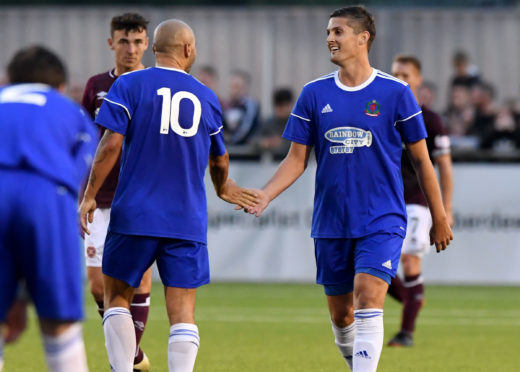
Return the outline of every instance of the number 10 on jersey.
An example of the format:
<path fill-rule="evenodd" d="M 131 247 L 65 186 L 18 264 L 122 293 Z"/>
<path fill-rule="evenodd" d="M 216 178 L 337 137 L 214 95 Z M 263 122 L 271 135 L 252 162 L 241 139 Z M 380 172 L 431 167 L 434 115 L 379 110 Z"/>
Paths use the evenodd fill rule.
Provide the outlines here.
<path fill-rule="evenodd" d="M 178 91 L 171 97 L 171 88 L 161 88 L 157 90 L 157 94 L 163 98 L 162 105 L 161 119 L 160 134 L 168 134 L 170 126 L 173 131 L 177 134 L 184 137 L 192 137 L 197 133 L 201 116 L 201 104 L 198 98 L 192 93 L 185 91 Z M 193 112 L 192 126 L 189 128 L 182 128 L 179 122 L 180 105 L 181 99 L 187 99 L 191 101 L 194 107 Z"/>

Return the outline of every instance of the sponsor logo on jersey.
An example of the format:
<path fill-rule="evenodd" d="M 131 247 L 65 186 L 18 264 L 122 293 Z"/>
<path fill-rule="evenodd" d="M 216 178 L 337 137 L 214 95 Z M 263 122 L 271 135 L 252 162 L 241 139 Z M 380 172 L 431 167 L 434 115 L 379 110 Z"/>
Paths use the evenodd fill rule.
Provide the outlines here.
<path fill-rule="evenodd" d="M 331 154 L 348 154 L 352 153 L 356 147 L 370 147 L 372 143 L 372 133 L 355 127 L 337 127 L 326 132 L 324 136 L 328 141 L 335 143 L 341 143 L 343 146 L 331 146 L 329 150 Z"/>
<path fill-rule="evenodd" d="M 330 113 L 333 112 L 333 111 L 330 105 L 328 104 L 325 106 L 324 106 L 321 112 L 322 114 L 326 113 Z"/>
<path fill-rule="evenodd" d="M 381 112 L 380 111 L 380 105 L 376 100 L 372 100 L 366 104 L 365 109 L 364 111 L 366 115 L 370 116 L 375 117 L 379 116 Z"/>

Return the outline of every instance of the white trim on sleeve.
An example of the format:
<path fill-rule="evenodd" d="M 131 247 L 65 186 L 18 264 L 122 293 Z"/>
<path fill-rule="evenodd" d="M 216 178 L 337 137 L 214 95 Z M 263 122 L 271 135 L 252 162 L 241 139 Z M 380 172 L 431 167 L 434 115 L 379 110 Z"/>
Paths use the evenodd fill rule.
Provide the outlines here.
<path fill-rule="evenodd" d="M 224 126 L 220 126 L 216 132 L 212 133 L 210 133 L 210 136 L 216 135 L 216 134 L 220 133 L 223 127 Z"/>
<path fill-rule="evenodd" d="M 398 120 L 397 119 L 394 123 L 394 126 L 396 126 L 398 122 L 404 122 L 422 113 L 422 110 L 420 110 L 420 111 L 404 119 Z"/>
<path fill-rule="evenodd" d="M 293 113 L 291 113 L 291 115 L 300 119 L 310 122 L 311 120 L 300 116 Z"/>
<path fill-rule="evenodd" d="M 127 107 L 122 104 L 115 102 L 110 100 L 105 97 L 104 96 L 104 100 L 110 103 L 120 106 L 126 111 L 127 115 L 131 121 L 131 119 L 132 119 L 128 109 L 127 108 Z"/>

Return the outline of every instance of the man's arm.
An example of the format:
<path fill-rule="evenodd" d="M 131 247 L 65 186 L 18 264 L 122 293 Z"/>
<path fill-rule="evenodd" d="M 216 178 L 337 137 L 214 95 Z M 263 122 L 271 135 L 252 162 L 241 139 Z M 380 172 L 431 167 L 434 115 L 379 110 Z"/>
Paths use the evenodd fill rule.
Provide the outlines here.
<path fill-rule="evenodd" d="M 454 222 L 452 210 L 452 195 L 453 191 L 452 170 L 452 162 L 450 154 L 445 154 L 437 157 L 435 160 L 438 166 L 439 170 L 440 185 L 443 203 L 449 225 L 452 226 Z"/>
<path fill-rule="evenodd" d="M 427 200 L 432 218 L 432 228 L 430 234 L 431 243 L 436 245 L 437 253 L 447 248 L 453 238 L 443 205 L 440 191 L 433 166 L 429 157 L 425 139 L 415 142 L 406 144 L 417 174 L 420 185 Z"/>
<path fill-rule="evenodd" d="M 95 196 L 118 159 L 124 137 L 120 134 L 108 129 L 105 132 L 98 145 L 85 192 L 79 210 L 82 229 L 85 233 L 90 234 L 87 225 L 87 216 L 90 223 L 93 223 L 93 213 L 96 207 Z"/>
<path fill-rule="evenodd" d="M 281 163 L 274 175 L 272 177 L 260 191 L 259 200 L 258 204 L 253 208 L 249 208 L 248 212 L 254 214 L 258 217 L 273 199 L 274 199 L 297 180 L 302 175 L 306 168 L 312 147 L 297 143 L 292 142 L 290 149 L 286 157 Z"/>
<path fill-rule="evenodd" d="M 229 160 L 229 156 L 227 152 L 224 155 L 218 156 L 210 154 L 209 161 L 209 171 L 216 192 L 219 197 L 225 201 L 236 205 L 242 208 L 249 208 L 255 206 L 257 199 L 257 193 L 252 190 L 242 188 L 236 185 L 234 181 L 228 178 Z"/>

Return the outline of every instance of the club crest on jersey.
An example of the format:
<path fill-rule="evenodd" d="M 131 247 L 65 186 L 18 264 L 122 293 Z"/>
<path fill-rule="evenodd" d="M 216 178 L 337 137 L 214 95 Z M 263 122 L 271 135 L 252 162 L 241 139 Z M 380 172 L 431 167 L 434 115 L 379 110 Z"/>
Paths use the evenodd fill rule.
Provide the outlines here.
<path fill-rule="evenodd" d="M 380 105 L 376 100 L 372 100 L 366 104 L 365 109 L 364 111 L 366 115 L 370 116 L 375 117 L 379 116 L 381 112 L 380 111 Z"/>
<path fill-rule="evenodd" d="M 337 127 L 326 132 L 324 136 L 328 141 L 335 143 L 341 143 L 343 146 L 331 146 L 329 150 L 331 154 L 348 154 L 352 153 L 356 147 L 370 147 L 372 143 L 372 133 L 355 127 Z"/>

